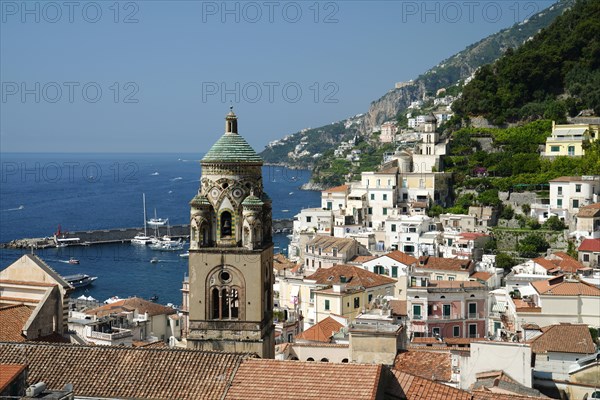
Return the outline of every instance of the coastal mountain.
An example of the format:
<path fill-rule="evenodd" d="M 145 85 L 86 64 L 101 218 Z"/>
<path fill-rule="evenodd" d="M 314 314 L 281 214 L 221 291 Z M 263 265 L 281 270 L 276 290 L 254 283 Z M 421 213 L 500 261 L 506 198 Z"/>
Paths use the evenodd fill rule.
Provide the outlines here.
<path fill-rule="evenodd" d="M 509 49 L 517 48 L 553 21 L 567 9 L 573 5 L 574 0 L 561 0 L 552 6 L 534 15 L 525 21 L 503 30 L 467 47 L 467 48 L 437 65 L 414 80 L 406 83 L 390 91 L 377 100 L 371 103 L 368 112 L 318 128 L 306 129 L 270 143 L 259 155 L 267 162 L 303 168 L 312 166 L 327 152 L 333 150 L 340 142 L 350 140 L 355 137 L 369 135 L 375 127 L 388 120 L 393 120 L 413 102 L 421 99 L 427 95 L 434 95 L 438 89 L 449 87 L 467 79 L 480 67 L 496 60 Z"/>
<path fill-rule="evenodd" d="M 517 49 L 508 51 L 500 59 L 479 69 L 474 77 L 463 89 L 462 96 L 453 105 L 453 110 L 464 119 L 474 116 L 483 116 L 495 125 L 544 118 L 564 123 L 567 113 L 572 117 L 585 109 L 593 109 L 596 114 L 600 114 L 600 2 L 596 0 L 579 0 L 568 12 L 560 16 L 533 38 Z"/>

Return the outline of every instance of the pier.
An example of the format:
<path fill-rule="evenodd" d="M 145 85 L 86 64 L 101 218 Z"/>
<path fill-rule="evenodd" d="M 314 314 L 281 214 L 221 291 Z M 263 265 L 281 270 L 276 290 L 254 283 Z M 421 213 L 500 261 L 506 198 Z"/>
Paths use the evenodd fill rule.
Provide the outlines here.
<path fill-rule="evenodd" d="M 60 237 L 53 236 L 42 238 L 33 238 L 17 239 L 7 243 L 1 243 L 0 248 L 23 249 L 56 247 L 58 238 L 63 242 L 67 242 L 69 246 L 82 246 L 104 244 L 130 242 L 134 236 L 143 231 L 143 228 L 119 228 L 96 230 L 65 232 L 61 233 Z M 273 220 L 273 233 L 291 233 L 293 225 L 293 219 L 283 219 Z M 169 226 L 171 238 L 189 239 L 190 227 L 188 223 L 183 225 L 179 225 Z M 166 234 L 166 227 L 161 227 L 161 232 Z"/>

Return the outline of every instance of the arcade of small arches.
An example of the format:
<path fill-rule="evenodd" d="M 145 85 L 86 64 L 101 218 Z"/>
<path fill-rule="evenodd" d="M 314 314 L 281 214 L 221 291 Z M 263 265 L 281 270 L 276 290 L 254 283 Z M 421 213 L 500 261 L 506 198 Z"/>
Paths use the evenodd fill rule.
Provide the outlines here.
<path fill-rule="evenodd" d="M 208 276 L 207 283 L 207 314 L 211 320 L 243 320 L 245 316 L 244 300 L 245 294 L 244 290 L 245 286 L 244 278 L 240 271 L 234 267 L 227 265 L 217 266 Z"/>

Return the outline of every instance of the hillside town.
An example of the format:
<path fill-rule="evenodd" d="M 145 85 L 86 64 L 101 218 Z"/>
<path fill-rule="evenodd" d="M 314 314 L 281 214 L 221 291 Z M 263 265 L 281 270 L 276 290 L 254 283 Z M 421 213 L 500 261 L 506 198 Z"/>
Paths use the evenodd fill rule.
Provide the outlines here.
<path fill-rule="evenodd" d="M 549 194 L 524 208 L 525 193 L 507 193 L 504 202 L 543 224 L 554 217 L 563 223 L 558 232 L 541 230 L 554 238 L 551 247 L 532 258 L 517 255 L 513 267 L 498 266 L 496 247 L 488 246 L 504 231 L 518 237 L 520 228 L 502 226 L 497 207 L 472 205 L 466 214 L 427 215 L 434 204 L 448 206 L 453 176 L 443 171 L 445 143 L 438 138 L 435 115 L 428 116 L 417 128 L 421 138 L 415 151 L 401 150 L 387 155 L 378 171 L 363 172 L 360 180 L 322 191 L 321 207 L 304 209 L 295 217 L 287 256 L 272 253 L 271 200 L 262 187 L 260 158 L 237 132 L 237 117 L 232 111 L 226 117 L 226 132 L 202 159 L 203 175 L 198 193 L 191 201 L 189 274 L 182 285 L 182 305 L 179 310 L 136 297 L 101 304 L 85 298 L 71 299 L 74 287 L 35 254 L 26 254 L 0 272 L 0 359 L 2 374 L 0 394 L 11 398 L 27 389 L 27 398 L 227 398 L 478 399 L 593 398 L 599 393 L 600 261 L 600 176 L 565 176 L 549 181 Z M 551 153 L 598 137 L 598 123 L 584 126 L 556 126 L 548 138 Z M 166 380 L 171 370 L 194 364 L 193 370 Z M 94 373 L 104 369 L 105 382 L 100 383 Z M 314 376 L 332 377 L 315 383 Z M 561 149 L 553 149 L 560 134 Z M 360 386 L 348 393 L 347 384 Z M 568 249 L 573 242 L 576 253 Z"/>

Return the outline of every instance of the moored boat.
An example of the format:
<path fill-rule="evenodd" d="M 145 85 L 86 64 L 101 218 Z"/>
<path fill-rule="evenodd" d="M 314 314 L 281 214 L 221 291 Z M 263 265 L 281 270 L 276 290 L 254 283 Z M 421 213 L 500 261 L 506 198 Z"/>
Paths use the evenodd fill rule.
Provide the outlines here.
<path fill-rule="evenodd" d="M 84 274 L 78 273 L 80 274 L 75 274 L 62 277 L 72 286 L 76 288 L 83 287 L 87 286 L 93 283 L 97 278 L 97 277 L 90 276 L 86 274 Z"/>
<path fill-rule="evenodd" d="M 72 257 L 68 260 L 69 265 L 70 264 L 79 264 L 80 262 L 79 260 Z"/>

